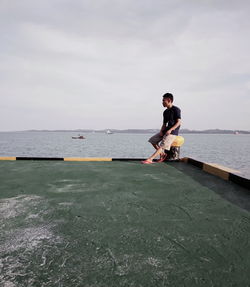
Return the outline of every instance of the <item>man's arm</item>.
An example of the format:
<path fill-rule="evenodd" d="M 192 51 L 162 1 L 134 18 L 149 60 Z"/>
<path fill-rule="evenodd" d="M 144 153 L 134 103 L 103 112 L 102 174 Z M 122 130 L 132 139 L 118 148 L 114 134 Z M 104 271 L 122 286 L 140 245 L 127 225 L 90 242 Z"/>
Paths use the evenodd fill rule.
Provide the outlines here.
<path fill-rule="evenodd" d="M 170 129 L 166 132 L 166 135 L 172 134 L 170 133 L 175 130 L 175 129 L 181 125 L 181 119 L 177 119 L 177 121 L 175 125 Z"/>
<path fill-rule="evenodd" d="M 164 135 L 164 131 L 166 128 L 166 124 L 163 123 L 163 124 L 160 130 L 160 135 L 163 136 Z"/>

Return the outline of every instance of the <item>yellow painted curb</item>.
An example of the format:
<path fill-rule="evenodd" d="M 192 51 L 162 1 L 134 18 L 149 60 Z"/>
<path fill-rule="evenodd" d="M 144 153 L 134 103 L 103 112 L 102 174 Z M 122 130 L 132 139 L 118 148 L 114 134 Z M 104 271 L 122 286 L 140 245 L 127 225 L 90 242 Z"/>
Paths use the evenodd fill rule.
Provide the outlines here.
<path fill-rule="evenodd" d="M 16 157 L 0 157 L 0 160 L 16 160 Z"/>
<path fill-rule="evenodd" d="M 225 180 L 228 180 L 229 178 L 229 172 L 220 168 L 219 167 L 204 163 L 203 166 L 203 170 L 209 173 L 219 177 Z"/>
<path fill-rule="evenodd" d="M 64 158 L 64 161 L 112 161 L 112 158 Z"/>
<path fill-rule="evenodd" d="M 242 173 L 238 170 L 237 170 L 227 167 L 224 166 L 216 163 L 207 163 L 208 165 L 218 168 L 227 172 L 236 174 L 238 173 Z"/>

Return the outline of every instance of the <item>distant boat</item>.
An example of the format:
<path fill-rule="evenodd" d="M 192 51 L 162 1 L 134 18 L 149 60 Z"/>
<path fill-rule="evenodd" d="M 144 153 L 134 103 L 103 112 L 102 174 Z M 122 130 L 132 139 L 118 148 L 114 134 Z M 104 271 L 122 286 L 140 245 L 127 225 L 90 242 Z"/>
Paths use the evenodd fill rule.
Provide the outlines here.
<path fill-rule="evenodd" d="M 72 139 L 85 139 L 85 137 L 81 135 L 77 135 L 79 136 L 73 136 Z"/>
<path fill-rule="evenodd" d="M 237 131 L 235 131 L 234 134 L 237 135 L 240 133 Z"/>
<path fill-rule="evenodd" d="M 113 132 L 109 130 L 108 131 L 107 129 L 106 134 L 113 134 Z"/>

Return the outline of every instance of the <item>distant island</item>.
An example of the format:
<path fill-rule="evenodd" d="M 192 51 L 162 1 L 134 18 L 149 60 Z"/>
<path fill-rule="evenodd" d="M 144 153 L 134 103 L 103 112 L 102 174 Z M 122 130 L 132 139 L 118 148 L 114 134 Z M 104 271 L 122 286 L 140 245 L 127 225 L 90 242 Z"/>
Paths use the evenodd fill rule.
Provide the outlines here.
<path fill-rule="evenodd" d="M 118 129 L 108 129 L 101 130 L 81 129 L 75 129 L 73 130 L 27 130 L 27 132 L 62 132 L 83 133 L 106 133 L 107 131 L 108 130 L 113 133 L 120 133 L 139 134 L 151 134 L 155 133 L 159 131 L 159 129 L 126 129 L 122 130 Z M 215 129 L 199 130 L 181 129 L 179 134 L 250 134 L 250 131 L 238 130 L 229 130 Z"/>
<path fill-rule="evenodd" d="M 250 134 L 250 131 L 238 130 L 226 130 L 216 129 L 200 130 L 195 130 L 183 129 L 179 131 L 181 132 L 179 133 L 188 134 Z"/>

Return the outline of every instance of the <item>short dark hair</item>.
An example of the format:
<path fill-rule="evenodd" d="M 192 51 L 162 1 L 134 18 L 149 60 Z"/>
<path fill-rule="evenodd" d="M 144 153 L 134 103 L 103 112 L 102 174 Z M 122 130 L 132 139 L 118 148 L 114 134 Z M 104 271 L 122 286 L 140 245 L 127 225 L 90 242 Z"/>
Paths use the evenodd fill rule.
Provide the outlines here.
<path fill-rule="evenodd" d="M 172 101 L 170 102 L 173 102 L 174 98 L 172 94 L 170 93 L 165 93 L 163 96 L 164 99 L 168 98 Z"/>

